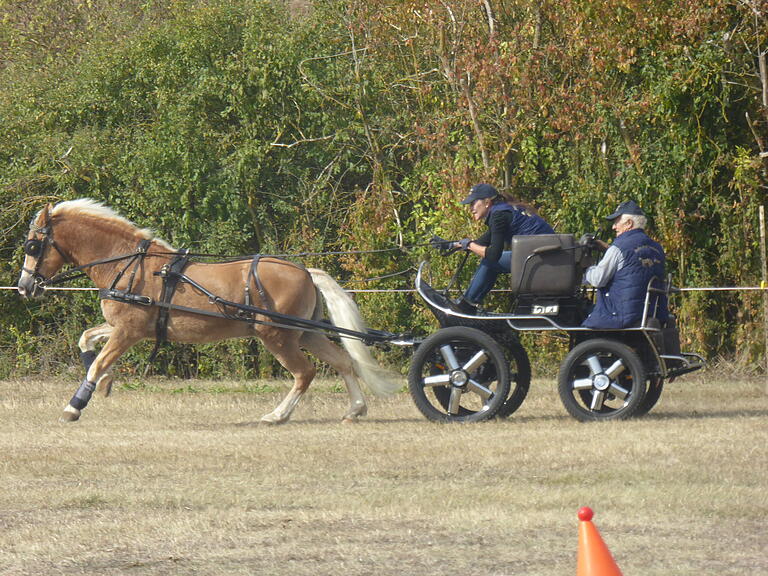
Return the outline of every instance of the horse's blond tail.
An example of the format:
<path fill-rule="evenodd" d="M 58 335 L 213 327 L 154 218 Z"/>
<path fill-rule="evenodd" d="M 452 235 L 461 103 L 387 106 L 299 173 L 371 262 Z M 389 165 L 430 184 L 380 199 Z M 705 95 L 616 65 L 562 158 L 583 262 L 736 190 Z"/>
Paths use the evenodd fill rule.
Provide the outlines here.
<path fill-rule="evenodd" d="M 338 327 L 365 333 L 367 329 L 364 321 L 355 302 L 339 285 L 333 278 L 324 271 L 317 269 L 308 269 L 314 283 L 324 298 L 326 306 L 332 321 Z M 352 358 L 356 372 L 374 394 L 381 395 L 393 394 L 401 388 L 396 375 L 380 366 L 371 355 L 366 345 L 358 339 L 341 336 L 341 342 Z"/>

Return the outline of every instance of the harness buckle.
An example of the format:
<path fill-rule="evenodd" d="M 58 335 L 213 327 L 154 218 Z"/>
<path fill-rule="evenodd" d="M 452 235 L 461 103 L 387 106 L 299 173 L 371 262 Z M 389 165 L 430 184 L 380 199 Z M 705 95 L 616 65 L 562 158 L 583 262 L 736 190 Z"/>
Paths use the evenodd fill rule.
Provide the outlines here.
<path fill-rule="evenodd" d="M 151 297 L 142 295 L 130 293 L 122 290 L 114 289 L 107 290 L 105 296 L 110 299 L 121 302 L 141 305 L 146 306 L 153 306 L 153 301 Z"/>
<path fill-rule="evenodd" d="M 146 254 L 152 242 L 152 240 L 148 239 L 142 239 L 138 245 L 136 250 L 136 254 Z"/>

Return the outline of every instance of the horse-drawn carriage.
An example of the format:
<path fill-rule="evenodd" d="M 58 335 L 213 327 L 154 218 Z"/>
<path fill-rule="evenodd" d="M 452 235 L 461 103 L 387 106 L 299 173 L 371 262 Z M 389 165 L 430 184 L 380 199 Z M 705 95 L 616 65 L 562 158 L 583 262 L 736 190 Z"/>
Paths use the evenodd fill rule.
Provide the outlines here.
<path fill-rule="evenodd" d="M 657 402 L 665 381 L 702 367 L 704 361 L 698 355 L 681 353 L 674 318 L 663 324 L 656 318 L 655 301 L 675 291 L 668 282 L 649 284 L 642 323 L 630 329 L 598 331 L 580 327 L 590 301 L 579 281 L 590 248 L 567 234 L 513 237 L 511 283 L 513 296 L 510 314 L 466 315 L 452 312 L 445 291 L 439 293 L 425 280 L 426 264 L 420 265 L 415 288 L 440 321 L 441 329 L 424 339 L 365 328 L 354 302 L 327 273 L 272 257 L 256 256 L 212 263 L 198 261 L 185 251 L 177 250 L 98 203 L 82 199 L 45 207 L 33 220 L 24 247 L 25 259 L 18 285 L 21 296 L 40 296 L 45 288 L 85 274 L 98 286 L 106 322 L 84 331 L 79 343 L 86 376 L 62 415 L 62 420 L 77 421 L 95 389 L 110 392 L 112 364 L 129 348 L 143 339 L 201 343 L 229 338 L 258 337 L 294 377 L 294 386 L 283 401 L 261 420 L 272 424 L 286 422 L 314 377 L 316 370 L 305 354 L 306 349 L 339 371 L 350 394 L 350 406 L 343 419 L 354 420 L 368 411 L 356 378 L 362 378 L 374 392 L 389 393 L 401 386 L 376 365 L 365 346 L 380 343 L 415 347 L 408 378 L 410 391 L 420 411 L 432 421 L 476 421 L 512 414 L 525 400 L 532 373 L 527 354 L 518 337 L 521 332 L 557 332 L 567 335 L 570 350 L 560 368 L 559 393 L 569 413 L 579 420 L 620 419 L 647 412 Z M 332 343 L 328 336 L 339 336 L 346 351 Z M 323 307 L 330 313 L 332 324 L 322 319 Z"/>
<path fill-rule="evenodd" d="M 559 395 L 567 411 L 578 420 L 620 419 L 647 413 L 658 401 L 665 382 L 702 367 L 704 362 L 700 355 L 680 352 L 679 336 L 674 315 L 663 323 L 656 317 L 660 300 L 677 291 L 669 282 L 653 278 L 647 287 L 642 321 L 636 326 L 622 329 L 598 330 L 581 327 L 592 301 L 587 289 L 581 285 L 583 270 L 591 260 L 592 243 L 586 237 L 577 242 L 572 234 L 513 236 L 510 282 L 512 312 L 471 315 L 455 312 L 451 307 L 447 290 L 437 291 L 425 279 L 427 264 L 422 262 L 416 278 L 417 291 L 438 319 L 442 328 L 420 343 L 414 355 L 409 372 L 409 389 L 418 408 L 428 419 L 441 421 L 475 421 L 512 414 L 523 402 L 530 386 L 531 372 L 528 356 L 518 334 L 528 332 L 554 332 L 567 337 L 569 351 L 561 364 L 558 377 Z M 466 261 L 466 254 L 454 275 L 454 281 Z"/>

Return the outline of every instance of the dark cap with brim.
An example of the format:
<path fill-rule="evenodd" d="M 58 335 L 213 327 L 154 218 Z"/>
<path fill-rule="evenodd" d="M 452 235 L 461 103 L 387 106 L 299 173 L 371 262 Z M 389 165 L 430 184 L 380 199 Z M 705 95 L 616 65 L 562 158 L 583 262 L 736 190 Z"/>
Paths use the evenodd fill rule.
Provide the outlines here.
<path fill-rule="evenodd" d="M 644 212 L 637 203 L 632 200 L 628 200 L 620 204 L 617 209 L 613 213 L 606 217 L 607 220 L 614 220 L 620 216 L 625 215 L 636 215 L 645 216 Z"/>
<path fill-rule="evenodd" d="M 489 198 L 494 198 L 499 195 L 498 191 L 492 185 L 485 183 L 481 183 L 472 187 L 469 194 L 465 199 L 461 201 L 461 204 L 471 204 L 477 200 Z"/>

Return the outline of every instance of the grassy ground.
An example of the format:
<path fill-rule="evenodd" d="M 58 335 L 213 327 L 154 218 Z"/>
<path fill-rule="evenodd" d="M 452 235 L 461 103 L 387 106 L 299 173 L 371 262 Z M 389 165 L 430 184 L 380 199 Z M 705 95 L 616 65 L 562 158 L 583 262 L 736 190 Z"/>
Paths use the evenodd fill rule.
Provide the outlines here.
<path fill-rule="evenodd" d="M 768 574 L 768 401 L 763 380 L 736 381 L 703 372 L 670 385 L 649 417 L 627 422 L 580 424 L 565 415 L 552 381 L 535 381 L 527 402 L 511 420 L 464 426 L 431 424 L 421 417 L 405 392 L 391 399 L 372 399 L 369 418 L 355 426 L 338 423 L 348 401 L 332 382 L 319 382 L 286 427 L 259 427 L 258 417 L 272 409 L 287 388 L 283 381 L 246 389 L 242 383 L 155 380 L 118 385 L 110 399 L 95 398 L 78 424 L 60 425 L 56 419 L 78 382 L 13 381 L 0 383 L 0 574 L 153 574 L 429 575 L 447 573 L 495 575 L 563 575 L 575 573 L 578 507 L 589 504 L 595 511 L 594 521 L 625 575 L 719 575 Z"/>

